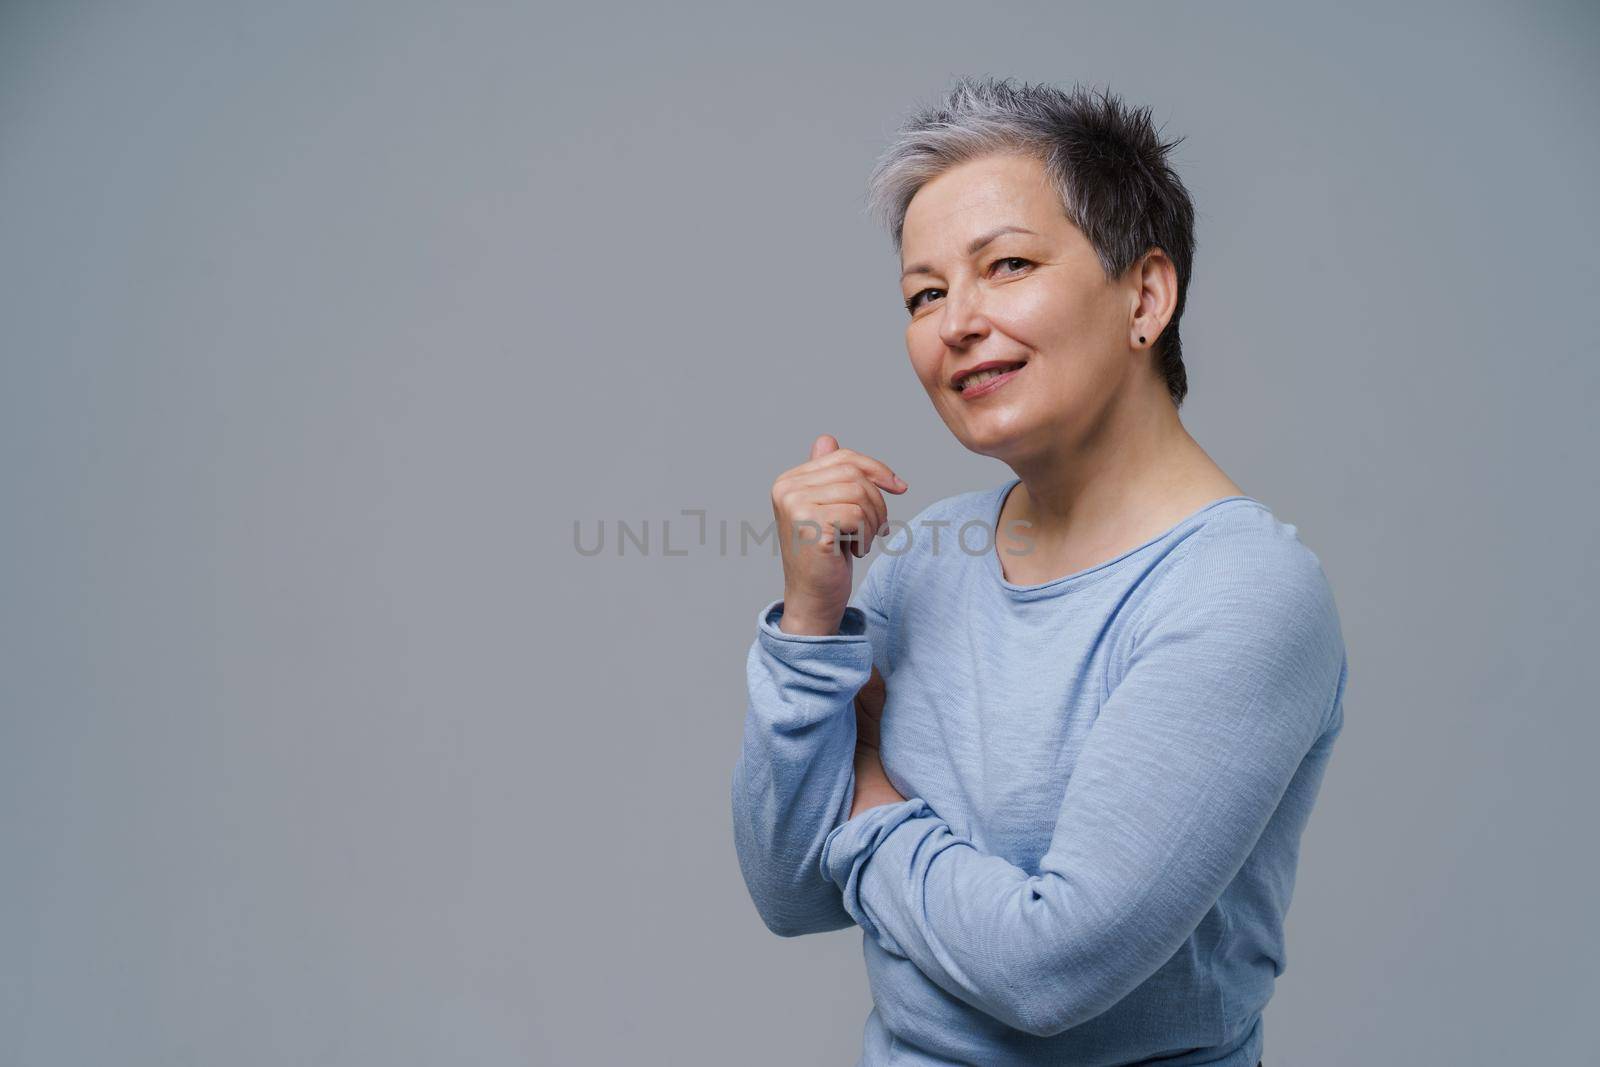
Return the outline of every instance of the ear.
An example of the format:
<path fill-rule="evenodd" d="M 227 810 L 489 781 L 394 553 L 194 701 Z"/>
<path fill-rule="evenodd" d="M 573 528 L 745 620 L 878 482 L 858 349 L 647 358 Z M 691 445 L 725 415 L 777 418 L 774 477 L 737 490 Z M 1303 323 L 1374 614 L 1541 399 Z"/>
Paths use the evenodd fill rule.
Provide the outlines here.
<path fill-rule="evenodd" d="M 1177 280 L 1175 266 L 1169 256 L 1159 247 L 1152 247 L 1130 270 L 1133 284 L 1128 339 L 1131 348 L 1151 349 L 1173 314 L 1177 298 Z"/>

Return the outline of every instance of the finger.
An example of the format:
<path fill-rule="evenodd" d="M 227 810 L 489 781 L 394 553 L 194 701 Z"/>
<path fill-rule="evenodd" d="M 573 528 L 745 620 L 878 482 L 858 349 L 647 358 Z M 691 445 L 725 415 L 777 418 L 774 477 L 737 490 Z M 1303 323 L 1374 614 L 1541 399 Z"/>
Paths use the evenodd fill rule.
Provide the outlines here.
<path fill-rule="evenodd" d="M 909 487 L 888 465 L 877 459 L 854 450 L 841 448 L 831 455 L 841 456 L 840 462 L 851 462 L 859 468 L 873 481 L 889 491 L 897 493 L 905 492 Z"/>
<path fill-rule="evenodd" d="M 859 470 L 871 480 L 890 492 L 901 493 L 908 489 L 907 483 L 885 464 L 874 458 L 850 449 L 836 448 L 782 473 L 778 479 L 803 478 L 811 474 L 841 466 L 850 466 Z M 831 441 L 831 435 L 823 435 Z"/>
<path fill-rule="evenodd" d="M 866 519 L 861 523 L 862 532 L 874 537 L 887 525 L 887 505 L 881 503 L 881 495 L 874 498 L 875 487 L 863 482 L 859 475 L 843 481 L 836 474 L 831 480 L 812 483 L 788 482 L 775 500 L 776 510 L 788 514 L 792 522 L 806 516 L 815 519 L 814 510 L 832 505 L 855 504 L 863 510 Z"/>
<path fill-rule="evenodd" d="M 886 508 L 873 503 L 871 497 L 866 492 L 867 487 L 855 482 L 858 493 L 846 502 L 859 509 L 862 521 L 853 534 L 854 544 L 854 555 L 858 558 L 864 558 L 868 555 L 875 540 L 885 523 Z"/>
<path fill-rule="evenodd" d="M 881 738 L 878 732 L 873 727 L 870 721 L 858 719 L 856 744 L 858 749 L 878 750 L 881 746 Z"/>
<path fill-rule="evenodd" d="M 869 705 L 875 707 L 881 711 L 883 700 L 886 693 L 886 683 L 877 667 L 873 666 L 868 680 L 864 685 L 862 691 L 866 698 Z"/>
<path fill-rule="evenodd" d="M 857 745 L 878 748 L 881 743 L 881 733 L 877 718 L 864 709 L 858 696 L 856 703 L 857 709 Z"/>
<path fill-rule="evenodd" d="M 847 481 L 829 483 L 815 488 L 814 502 L 820 504 L 853 503 L 862 507 L 869 521 L 870 529 L 863 531 L 866 538 L 865 547 L 870 547 L 871 542 L 886 526 L 888 518 L 888 509 L 881 493 L 875 485 L 858 477 Z"/>
<path fill-rule="evenodd" d="M 888 520 L 889 510 L 878 484 L 856 464 L 830 466 L 810 471 L 802 471 L 784 481 L 783 485 L 785 492 L 799 489 L 809 490 L 813 493 L 830 493 L 828 499 L 837 500 L 839 487 L 860 485 L 862 496 L 854 498 L 876 510 L 878 520 L 871 531 L 875 535 L 881 531 Z"/>
<path fill-rule="evenodd" d="M 871 520 L 864 508 L 859 503 L 848 503 L 815 505 L 813 515 L 824 531 L 822 541 L 840 550 L 847 542 L 852 556 L 859 558 L 866 554 L 861 544 L 864 530 Z"/>
<path fill-rule="evenodd" d="M 856 695 L 855 701 L 858 717 L 871 723 L 875 726 L 882 719 L 882 697 L 864 690 Z"/>
<path fill-rule="evenodd" d="M 813 461 L 839 450 L 837 438 L 830 434 L 823 434 L 815 438 L 810 448 L 807 461 L 787 469 L 778 476 L 779 481 L 799 473 L 813 468 Z"/>

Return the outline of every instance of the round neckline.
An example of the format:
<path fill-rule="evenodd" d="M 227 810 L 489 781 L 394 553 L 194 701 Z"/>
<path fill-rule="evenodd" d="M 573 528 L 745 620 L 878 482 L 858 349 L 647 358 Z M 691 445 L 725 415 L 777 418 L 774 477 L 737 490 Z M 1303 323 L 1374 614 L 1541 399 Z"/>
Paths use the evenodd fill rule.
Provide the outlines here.
<path fill-rule="evenodd" d="M 1245 501 L 1265 509 L 1265 505 L 1255 498 L 1242 494 L 1231 495 L 1209 502 L 1150 539 L 1100 563 L 1060 577 L 1036 584 L 1016 584 L 1005 578 L 1000 558 L 1000 519 L 1006 500 L 1021 478 L 1013 477 L 1010 481 L 1001 485 L 990 508 L 990 527 L 995 533 L 993 546 L 986 554 L 988 571 L 998 585 L 1008 593 L 1024 597 L 1055 592 L 1102 577 L 1108 568 L 1168 538 L 1203 515 L 1222 505 L 1237 501 Z"/>

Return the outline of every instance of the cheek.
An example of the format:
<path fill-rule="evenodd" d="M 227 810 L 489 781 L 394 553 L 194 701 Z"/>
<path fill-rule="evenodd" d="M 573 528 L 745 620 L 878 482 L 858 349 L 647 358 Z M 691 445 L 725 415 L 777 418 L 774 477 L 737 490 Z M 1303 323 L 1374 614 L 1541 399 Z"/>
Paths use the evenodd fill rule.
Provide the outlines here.
<path fill-rule="evenodd" d="M 1026 287 L 1018 286 L 1013 298 L 994 311 L 997 324 L 1018 341 L 1044 353 L 1072 349 L 1085 333 L 1092 332 L 1091 309 L 1074 300 L 1059 287 L 1040 284 Z"/>
<path fill-rule="evenodd" d="M 940 370 L 942 355 L 942 344 L 936 334 L 929 336 L 915 324 L 908 329 L 906 337 L 907 352 L 915 374 L 922 383 L 930 388 L 934 385 Z"/>

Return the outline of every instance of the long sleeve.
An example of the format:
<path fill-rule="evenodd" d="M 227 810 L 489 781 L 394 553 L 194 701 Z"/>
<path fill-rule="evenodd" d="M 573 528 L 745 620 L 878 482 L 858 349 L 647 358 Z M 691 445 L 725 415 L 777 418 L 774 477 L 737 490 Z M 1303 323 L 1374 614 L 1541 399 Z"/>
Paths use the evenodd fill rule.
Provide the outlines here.
<path fill-rule="evenodd" d="M 1306 755 L 1327 729 L 1345 682 L 1346 659 L 1331 591 L 1315 555 L 1199 537 L 1147 600 L 1129 638 L 1125 668 L 1098 712 L 1065 790 L 1048 849 L 1033 875 L 961 838 L 921 797 L 868 809 L 829 832 L 821 858 L 822 870 L 841 890 L 844 907 L 884 950 L 912 961 L 935 985 L 1012 1027 L 1039 1036 L 1056 1035 L 1105 1011 L 1152 975 L 1182 946 L 1245 863 Z"/>
<path fill-rule="evenodd" d="M 881 663 L 887 587 L 896 557 L 882 554 L 873 559 L 834 636 L 789 635 L 778 628 L 783 600 L 771 601 L 758 615 L 758 632 L 747 657 L 748 702 L 741 753 L 735 765 L 731 792 L 735 846 L 745 882 L 761 918 L 773 932 L 785 937 L 844 928 L 855 921 L 842 905 L 839 889 L 820 874 L 819 859 L 824 837 L 847 816 L 854 796 L 855 696 L 869 679 L 875 660 Z"/>

